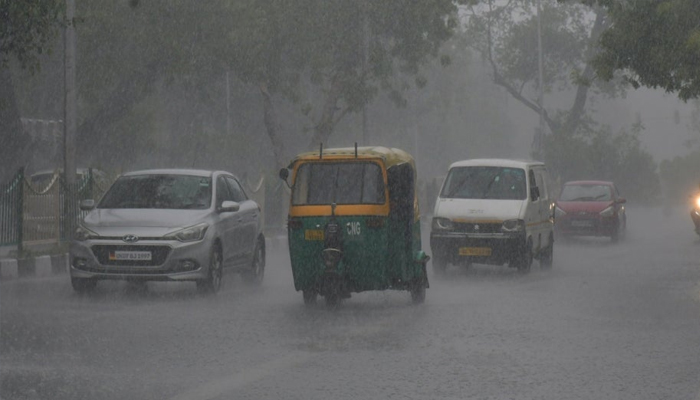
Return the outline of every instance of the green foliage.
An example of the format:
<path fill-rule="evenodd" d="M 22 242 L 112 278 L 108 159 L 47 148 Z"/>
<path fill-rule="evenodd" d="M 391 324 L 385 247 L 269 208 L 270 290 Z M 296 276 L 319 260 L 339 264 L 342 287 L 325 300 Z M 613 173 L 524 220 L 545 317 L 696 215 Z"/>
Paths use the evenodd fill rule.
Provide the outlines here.
<path fill-rule="evenodd" d="M 0 0 L 0 68 L 5 67 L 11 58 L 16 58 L 23 68 L 38 69 L 38 60 L 36 56 L 45 52 L 51 47 L 50 42 L 58 32 L 58 28 L 62 26 L 63 20 L 63 2 L 58 0 Z"/>
<path fill-rule="evenodd" d="M 660 199 L 660 184 L 656 164 L 651 156 L 642 146 L 637 136 L 641 126 L 634 126 L 630 132 L 624 131 L 614 134 L 606 127 L 585 131 L 569 137 L 550 135 L 544 141 L 544 158 L 550 169 L 560 183 L 572 180 L 587 179 L 614 181 L 623 195 L 633 203 L 642 204 L 653 204 Z"/>
<path fill-rule="evenodd" d="M 596 58 L 596 68 L 602 77 L 610 79 L 616 71 L 622 70 L 626 79 L 635 87 L 644 86 L 654 88 L 661 88 L 669 92 L 677 92 L 681 99 L 686 100 L 700 96 L 700 28 L 698 21 L 700 14 L 700 3 L 696 0 L 639 0 L 628 2 L 610 2 L 609 13 L 614 24 L 601 37 L 602 52 Z"/>

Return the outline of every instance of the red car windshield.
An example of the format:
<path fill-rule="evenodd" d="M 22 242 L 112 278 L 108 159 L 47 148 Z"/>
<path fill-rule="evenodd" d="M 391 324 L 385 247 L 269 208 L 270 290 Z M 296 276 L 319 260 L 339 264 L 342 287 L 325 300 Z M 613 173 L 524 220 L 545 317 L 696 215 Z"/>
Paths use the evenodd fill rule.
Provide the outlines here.
<path fill-rule="evenodd" d="M 594 201 L 598 202 L 603 201 L 612 201 L 612 191 L 610 186 L 591 184 L 589 185 L 565 185 L 560 196 L 560 201 Z"/>

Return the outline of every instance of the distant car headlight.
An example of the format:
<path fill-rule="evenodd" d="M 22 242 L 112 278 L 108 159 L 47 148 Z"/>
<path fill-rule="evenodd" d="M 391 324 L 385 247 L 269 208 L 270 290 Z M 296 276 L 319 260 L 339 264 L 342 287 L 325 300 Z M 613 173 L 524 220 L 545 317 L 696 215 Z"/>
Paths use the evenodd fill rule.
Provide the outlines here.
<path fill-rule="evenodd" d="M 183 242 L 199 241 L 203 239 L 209 226 L 207 223 L 202 223 L 197 225 L 182 229 L 165 235 L 164 238 L 170 240 L 177 240 Z"/>
<path fill-rule="evenodd" d="M 94 239 L 100 236 L 96 233 L 88 229 L 81 225 L 80 226 L 79 224 L 74 233 L 74 240 L 81 241 L 85 241 L 90 239 Z"/>
<path fill-rule="evenodd" d="M 695 203 L 696 207 L 699 208 L 700 208 L 700 196 L 696 198 Z"/>
<path fill-rule="evenodd" d="M 558 217 L 566 215 L 566 212 L 557 206 L 555 206 L 555 218 Z"/>
<path fill-rule="evenodd" d="M 614 207 L 612 206 L 610 206 L 608 207 L 599 213 L 601 217 L 611 217 L 614 213 Z"/>
<path fill-rule="evenodd" d="M 502 227 L 502 231 L 507 232 L 513 232 L 524 231 L 525 229 L 525 224 L 524 220 L 520 219 L 510 219 L 512 220 L 507 220 L 503 222 Z"/>
<path fill-rule="evenodd" d="M 436 217 L 437 218 L 433 218 L 432 225 L 432 229 L 435 230 L 453 230 L 454 228 L 454 224 L 450 219 L 446 218 Z"/>

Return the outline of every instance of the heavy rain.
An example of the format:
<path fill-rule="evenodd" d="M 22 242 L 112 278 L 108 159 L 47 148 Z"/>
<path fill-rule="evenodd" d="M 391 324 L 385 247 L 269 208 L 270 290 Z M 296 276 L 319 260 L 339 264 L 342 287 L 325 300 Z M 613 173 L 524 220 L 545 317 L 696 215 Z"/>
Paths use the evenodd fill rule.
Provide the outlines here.
<path fill-rule="evenodd" d="M 700 3 L 695 0 L 423 0 L 419 2 L 384 0 L 217 0 L 0 0 L 0 400 L 247 399 L 700 399 L 700 13 Z"/>

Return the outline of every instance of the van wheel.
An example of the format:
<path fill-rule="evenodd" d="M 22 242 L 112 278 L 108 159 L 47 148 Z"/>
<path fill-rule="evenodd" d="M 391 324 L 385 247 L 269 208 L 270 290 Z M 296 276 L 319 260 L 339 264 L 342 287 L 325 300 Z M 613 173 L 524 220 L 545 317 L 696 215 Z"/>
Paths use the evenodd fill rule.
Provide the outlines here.
<path fill-rule="evenodd" d="M 553 265 L 554 245 L 553 241 L 548 247 L 540 256 L 540 267 L 543 269 L 551 269 Z"/>
<path fill-rule="evenodd" d="M 510 263 L 516 268 L 519 273 L 525 274 L 530 271 L 533 259 L 532 248 L 532 244 L 529 239 L 524 250 Z"/>
<path fill-rule="evenodd" d="M 446 260 L 442 257 L 438 256 L 434 254 L 432 260 L 432 265 L 434 273 L 436 276 L 441 277 L 445 275 L 446 273 L 447 268 L 447 264 Z"/>

